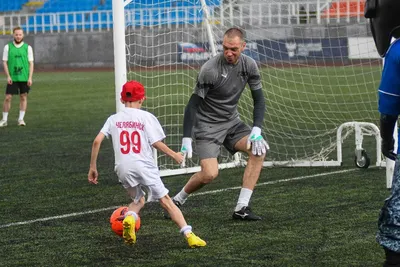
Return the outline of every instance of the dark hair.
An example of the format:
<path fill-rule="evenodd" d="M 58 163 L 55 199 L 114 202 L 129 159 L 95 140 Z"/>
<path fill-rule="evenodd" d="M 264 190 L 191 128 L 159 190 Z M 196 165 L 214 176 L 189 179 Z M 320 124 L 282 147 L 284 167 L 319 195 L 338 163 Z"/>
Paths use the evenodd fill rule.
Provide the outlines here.
<path fill-rule="evenodd" d="M 244 31 L 237 27 L 232 27 L 225 31 L 224 36 L 226 36 L 230 38 L 237 37 L 239 37 L 243 42 L 245 38 L 245 34 Z"/>

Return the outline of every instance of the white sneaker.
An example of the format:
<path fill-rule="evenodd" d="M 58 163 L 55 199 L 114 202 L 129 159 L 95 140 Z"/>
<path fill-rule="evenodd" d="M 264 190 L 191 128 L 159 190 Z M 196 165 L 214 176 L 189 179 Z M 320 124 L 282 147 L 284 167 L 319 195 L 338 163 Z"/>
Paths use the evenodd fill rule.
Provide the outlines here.
<path fill-rule="evenodd" d="M 18 120 L 18 126 L 26 126 L 26 122 L 25 124 L 24 120 Z"/>
<path fill-rule="evenodd" d="M 4 127 L 7 126 L 7 121 L 5 120 L 0 120 L 0 127 Z"/>

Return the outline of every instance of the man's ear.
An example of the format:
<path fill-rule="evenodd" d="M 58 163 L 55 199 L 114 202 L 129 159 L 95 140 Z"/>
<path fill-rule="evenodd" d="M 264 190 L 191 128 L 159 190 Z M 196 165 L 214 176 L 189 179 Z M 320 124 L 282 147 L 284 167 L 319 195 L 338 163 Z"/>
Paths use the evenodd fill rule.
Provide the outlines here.
<path fill-rule="evenodd" d="M 242 47 L 242 51 L 244 51 L 246 47 L 246 42 L 243 42 Z"/>

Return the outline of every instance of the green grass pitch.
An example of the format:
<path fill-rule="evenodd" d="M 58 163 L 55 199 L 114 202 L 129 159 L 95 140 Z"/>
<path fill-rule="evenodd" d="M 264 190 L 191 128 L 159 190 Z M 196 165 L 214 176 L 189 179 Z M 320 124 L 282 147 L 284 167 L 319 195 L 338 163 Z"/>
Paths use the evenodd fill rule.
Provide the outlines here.
<path fill-rule="evenodd" d="M 264 168 L 252 198 L 252 208 L 265 219 L 259 222 L 238 222 L 230 219 L 238 196 L 243 168 L 236 168 L 222 171 L 216 180 L 189 198 L 183 209 L 185 217 L 196 233 L 208 242 L 208 246 L 201 249 L 189 249 L 173 222 L 162 219 L 161 210 L 157 203 L 149 203 L 141 213 L 142 223 L 136 246 L 129 247 L 122 240 L 111 232 L 108 220 L 114 206 L 127 204 L 129 200 L 113 172 L 113 155 L 110 140 L 103 143 L 98 162 L 100 181 L 96 187 L 86 182 L 92 141 L 109 115 L 115 111 L 114 77 L 112 72 L 57 72 L 53 73 L 35 73 L 34 85 L 30 95 L 26 119 L 27 127 L 17 127 L 18 99 L 13 99 L 8 126 L 0 130 L 0 266 L 325 266 L 380 266 L 384 253 L 375 240 L 379 210 L 389 193 L 385 186 L 385 170 L 377 168 L 356 169 L 352 161 L 354 156 L 354 140 L 345 144 L 344 166 L 336 168 Z M 332 68 L 331 73 L 344 79 L 331 80 L 320 70 L 299 69 L 290 73 L 282 69 L 271 69 L 263 71 L 269 106 L 287 105 L 287 113 L 293 115 L 286 126 L 272 110 L 266 121 L 280 124 L 284 133 L 287 126 L 292 129 L 292 137 L 301 131 L 302 123 L 313 120 L 317 131 L 324 125 L 318 118 L 332 124 L 349 120 L 376 119 L 376 98 L 373 97 L 379 75 L 379 67 L 354 67 L 349 79 L 345 75 L 347 68 Z M 179 191 L 190 176 L 182 175 L 163 179 L 172 195 Z M 305 103 L 319 103 L 326 113 L 315 114 Z M 286 139 L 282 137 L 273 139 L 274 151 L 279 151 L 279 144 Z M 373 164 L 373 141 L 367 138 L 365 145 L 371 152 Z M 286 88 L 296 88 L 296 91 L 280 89 L 273 85 L 284 82 Z M 359 85 L 372 83 L 369 91 L 363 92 Z M 342 99 L 347 90 L 354 92 L 352 99 Z M 319 87 L 310 87 L 320 74 Z M 272 155 L 277 158 L 290 151 L 280 151 Z M 169 103 L 172 99 L 161 99 L 158 106 Z M 178 141 L 170 140 L 174 149 L 178 149 Z M 183 107 L 187 98 L 178 99 Z M 181 93 L 170 94 L 176 100 Z M 164 90 L 182 90 L 170 87 Z M 344 105 L 345 100 L 350 100 L 351 104 Z"/>

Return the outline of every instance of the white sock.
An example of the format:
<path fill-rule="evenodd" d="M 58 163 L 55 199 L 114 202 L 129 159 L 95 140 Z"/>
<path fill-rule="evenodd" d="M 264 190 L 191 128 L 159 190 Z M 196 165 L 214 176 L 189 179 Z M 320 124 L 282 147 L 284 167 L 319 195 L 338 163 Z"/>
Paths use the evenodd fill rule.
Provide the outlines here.
<path fill-rule="evenodd" d="M 133 211 L 128 211 L 125 215 L 125 217 L 131 215 L 134 217 L 135 221 L 139 220 L 138 219 L 138 217 L 137 213 L 136 213 Z"/>
<path fill-rule="evenodd" d="M 181 204 L 184 204 L 187 199 L 189 195 L 190 194 L 188 194 L 184 191 L 184 187 L 177 195 L 172 198 L 177 201 Z"/>
<path fill-rule="evenodd" d="M 2 119 L 6 121 L 8 120 L 8 112 L 3 112 L 2 114 L 3 118 Z"/>
<path fill-rule="evenodd" d="M 24 119 L 25 111 L 21 111 L 20 109 L 19 115 L 19 119 L 17 120 L 23 120 Z"/>
<path fill-rule="evenodd" d="M 192 231 L 192 227 L 189 225 L 187 225 L 185 226 L 180 229 L 180 233 L 186 235 L 191 233 Z"/>
<path fill-rule="evenodd" d="M 242 207 L 250 205 L 249 204 L 249 203 L 251 196 L 253 192 L 252 190 L 245 188 L 241 188 L 240 194 L 238 200 L 235 210 L 235 211 L 239 211 Z"/>

